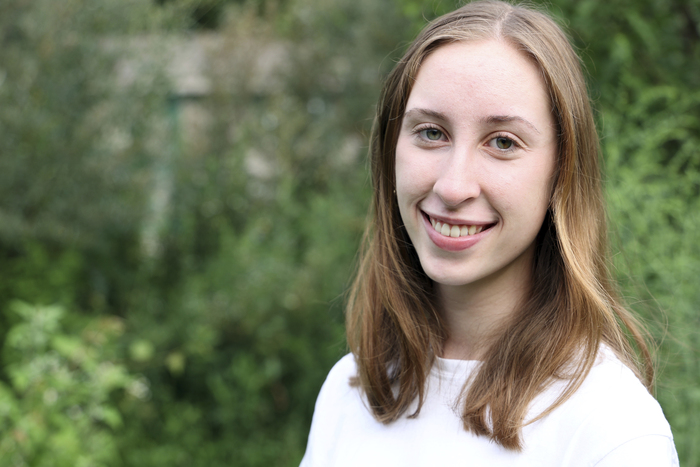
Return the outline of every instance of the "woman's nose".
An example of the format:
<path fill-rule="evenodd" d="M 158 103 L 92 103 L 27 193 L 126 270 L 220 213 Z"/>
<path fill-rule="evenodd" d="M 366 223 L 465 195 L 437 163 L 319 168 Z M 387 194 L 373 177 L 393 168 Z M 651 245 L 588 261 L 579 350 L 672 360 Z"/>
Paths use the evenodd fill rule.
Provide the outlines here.
<path fill-rule="evenodd" d="M 455 151 L 444 160 L 442 166 L 438 172 L 438 177 L 435 182 L 433 188 L 433 192 L 437 194 L 445 205 L 449 207 L 455 207 L 468 200 L 477 198 L 481 192 L 481 188 L 478 163 L 478 154 L 467 150 L 460 151 Z"/>

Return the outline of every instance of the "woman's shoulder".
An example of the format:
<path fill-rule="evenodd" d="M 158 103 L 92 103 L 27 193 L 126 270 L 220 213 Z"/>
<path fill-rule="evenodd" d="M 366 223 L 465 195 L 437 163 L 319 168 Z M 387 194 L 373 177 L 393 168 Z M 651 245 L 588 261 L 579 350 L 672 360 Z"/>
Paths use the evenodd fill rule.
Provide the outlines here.
<path fill-rule="evenodd" d="M 350 380 L 357 375 L 357 367 L 354 355 L 352 353 L 348 353 L 339 360 L 330 370 L 321 390 L 323 391 L 344 391 L 350 388 Z"/>
<path fill-rule="evenodd" d="M 337 377 L 345 375 L 353 375 L 356 371 L 357 367 L 355 357 L 353 353 L 348 353 L 339 360 L 336 363 L 331 369 L 328 376 L 329 378 L 333 377 Z"/>
<path fill-rule="evenodd" d="M 604 347 L 600 351 L 596 362 L 583 382 L 573 395 L 542 420 L 533 424 L 534 440 L 542 435 L 551 436 L 562 446 L 568 446 L 561 454 L 568 459 L 591 459 L 594 465 L 606 465 L 603 461 L 623 452 L 626 459 L 632 454 L 628 450 L 640 451 L 639 444 L 648 446 L 648 456 L 657 456 L 668 461 L 657 465 L 674 465 L 667 451 L 671 450 L 674 455 L 672 432 L 659 404 L 630 368 L 620 361 L 610 349 Z M 539 405 L 540 410 L 546 403 L 552 403 L 561 392 L 562 385 L 557 385 L 559 390 L 549 390 Z M 644 457 L 644 451 L 633 453 Z"/>
<path fill-rule="evenodd" d="M 341 437 L 342 424 L 348 413 L 353 414 L 363 413 L 359 408 L 361 403 L 358 388 L 351 385 L 351 380 L 357 373 L 356 363 L 353 354 L 347 354 L 332 367 L 322 387 L 316 402 L 306 452 L 301 464 L 303 466 L 322 466 L 331 465 L 330 459 L 333 454 L 335 445 Z"/>
<path fill-rule="evenodd" d="M 640 432 L 650 432 L 671 436 L 670 427 L 659 404 L 632 370 L 628 367 L 607 347 L 603 347 L 599 353 L 597 360 L 576 395 L 583 407 L 588 406 L 591 410 L 585 412 L 587 419 L 596 417 L 607 418 L 611 426 L 616 423 L 628 425 Z"/>
<path fill-rule="evenodd" d="M 350 397 L 355 396 L 357 392 L 357 388 L 351 385 L 351 379 L 357 375 L 357 367 L 354 355 L 350 353 L 340 359 L 330 370 L 321 388 L 316 404 L 314 417 L 318 414 L 328 414 L 330 411 L 339 407 L 338 401 Z"/>

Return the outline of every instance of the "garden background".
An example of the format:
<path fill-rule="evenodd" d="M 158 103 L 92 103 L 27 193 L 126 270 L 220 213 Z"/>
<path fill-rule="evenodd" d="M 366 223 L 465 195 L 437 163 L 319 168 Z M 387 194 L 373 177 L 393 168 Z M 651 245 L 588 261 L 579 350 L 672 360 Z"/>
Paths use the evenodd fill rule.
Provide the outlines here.
<path fill-rule="evenodd" d="M 0 13 L 0 466 L 297 466 L 303 454 L 315 398 L 329 367 L 346 352 L 342 321 L 343 295 L 351 274 L 368 204 L 367 140 L 381 81 L 425 21 L 455 7 L 449 0 L 1 0 Z M 700 2 L 696 0 L 551 0 L 546 7 L 567 27 L 587 69 L 606 165 L 606 184 L 618 278 L 631 305 L 644 316 L 660 343 L 658 397 L 672 426 L 682 466 L 700 466 L 700 60 Z"/>

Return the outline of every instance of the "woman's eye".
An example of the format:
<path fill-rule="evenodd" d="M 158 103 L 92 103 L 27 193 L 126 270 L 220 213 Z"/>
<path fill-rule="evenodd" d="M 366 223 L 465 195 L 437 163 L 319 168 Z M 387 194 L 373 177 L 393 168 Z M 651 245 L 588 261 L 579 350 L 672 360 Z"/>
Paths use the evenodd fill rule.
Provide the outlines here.
<path fill-rule="evenodd" d="M 488 145 L 496 149 L 503 151 L 510 151 L 516 148 L 517 144 L 514 140 L 506 136 L 497 136 L 488 141 Z"/>
<path fill-rule="evenodd" d="M 443 137 L 443 132 L 435 128 L 429 128 L 421 131 L 422 134 L 425 138 L 426 139 L 430 141 L 438 141 L 442 139 Z"/>
<path fill-rule="evenodd" d="M 513 145 L 513 140 L 510 139 L 505 137 L 499 137 L 495 138 L 496 145 L 499 149 L 506 150 L 510 149 Z"/>

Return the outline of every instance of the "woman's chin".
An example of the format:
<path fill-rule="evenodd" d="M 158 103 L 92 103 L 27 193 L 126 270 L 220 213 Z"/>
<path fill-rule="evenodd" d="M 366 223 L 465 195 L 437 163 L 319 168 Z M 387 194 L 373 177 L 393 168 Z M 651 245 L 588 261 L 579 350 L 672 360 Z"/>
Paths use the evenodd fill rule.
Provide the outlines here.
<path fill-rule="evenodd" d="M 450 271 L 445 269 L 445 268 L 438 270 L 431 268 L 424 268 L 426 275 L 434 282 L 440 285 L 456 287 L 461 286 L 465 286 L 475 282 L 478 278 L 471 274 L 467 274 L 463 272 Z"/>

